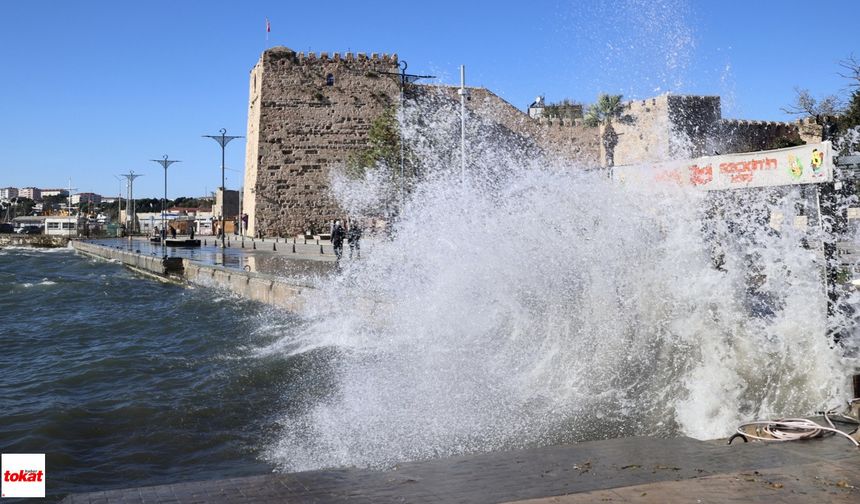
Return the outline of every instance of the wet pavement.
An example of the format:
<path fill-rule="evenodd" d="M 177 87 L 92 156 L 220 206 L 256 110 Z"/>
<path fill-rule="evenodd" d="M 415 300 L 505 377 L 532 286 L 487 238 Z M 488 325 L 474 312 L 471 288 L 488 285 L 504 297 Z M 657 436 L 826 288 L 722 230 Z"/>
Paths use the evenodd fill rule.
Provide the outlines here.
<path fill-rule="evenodd" d="M 147 238 L 92 240 L 92 243 L 147 255 L 178 257 L 187 258 L 201 264 L 221 266 L 286 278 L 304 278 L 329 274 L 335 268 L 335 258 L 331 245 L 326 242 L 318 244 L 314 241 L 304 242 L 300 239 L 294 244 L 292 239 L 265 240 L 255 239 L 237 240 L 233 237 L 225 248 L 220 248 L 220 242 L 213 236 L 197 236 L 204 245 L 194 248 L 166 247 L 151 243 Z"/>
<path fill-rule="evenodd" d="M 754 443 L 730 445 L 689 439 L 626 438 L 406 463 L 387 471 L 340 469 L 287 474 L 276 474 L 111 491 L 69 496 L 64 502 L 70 504 L 121 503 L 263 503 L 328 502 L 397 503 L 465 502 L 484 503 L 506 502 L 553 503 L 616 502 L 744 502 L 751 503 L 860 502 L 860 451 L 844 439 L 833 438 L 789 443 Z"/>

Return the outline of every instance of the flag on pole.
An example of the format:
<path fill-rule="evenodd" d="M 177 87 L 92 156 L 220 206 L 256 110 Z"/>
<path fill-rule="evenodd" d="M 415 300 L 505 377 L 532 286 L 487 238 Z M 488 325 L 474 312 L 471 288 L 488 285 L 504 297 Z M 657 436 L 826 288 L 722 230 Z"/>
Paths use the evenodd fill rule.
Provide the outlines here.
<path fill-rule="evenodd" d="M 269 33 L 270 33 L 271 29 L 270 28 L 270 23 L 267 17 L 266 20 L 266 32 Z"/>

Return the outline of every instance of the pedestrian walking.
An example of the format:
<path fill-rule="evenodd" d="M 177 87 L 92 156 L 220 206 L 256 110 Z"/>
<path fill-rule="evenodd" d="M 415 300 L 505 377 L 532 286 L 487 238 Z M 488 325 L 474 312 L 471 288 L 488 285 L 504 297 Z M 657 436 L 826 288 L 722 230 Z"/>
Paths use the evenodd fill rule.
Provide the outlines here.
<path fill-rule="evenodd" d="M 331 239 L 336 257 L 336 262 L 339 264 L 341 258 L 343 253 L 343 241 L 345 237 L 345 231 L 340 221 L 336 221 L 333 227 Z"/>
<path fill-rule="evenodd" d="M 359 223 L 355 220 L 351 220 L 348 227 L 347 236 L 348 243 L 350 252 L 349 257 L 352 261 L 354 252 L 356 254 L 356 258 L 360 258 L 360 241 L 362 233 L 362 230 Z"/>

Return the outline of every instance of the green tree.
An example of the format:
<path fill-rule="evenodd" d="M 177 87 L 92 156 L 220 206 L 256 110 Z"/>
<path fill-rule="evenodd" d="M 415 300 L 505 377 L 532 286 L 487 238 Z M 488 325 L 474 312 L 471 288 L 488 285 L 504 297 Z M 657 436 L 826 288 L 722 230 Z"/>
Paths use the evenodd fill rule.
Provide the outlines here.
<path fill-rule="evenodd" d="M 68 196 L 55 195 L 57 196 L 44 196 L 42 200 L 43 207 L 43 211 L 48 212 L 54 212 L 63 208 L 66 208 L 68 203 Z"/>
<path fill-rule="evenodd" d="M 24 197 L 18 197 L 13 199 L 11 203 L 11 214 L 14 216 L 25 216 L 32 215 L 35 206 L 35 202 L 31 199 Z"/>
<path fill-rule="evenodd" d="M 839 127 L 842 132 L 860 126 L 860 91 L 855 91 L 852 95 L 851 99 L 844 112 L 839 118 Z"/>
<path fill-rule="evenodd" d="M 135 211 L 138 213 L 142 213 L 161 212 L 161 199 L 157 198 L 144 198 L 135 200 Z M 170 200 L 167 200 L 165 208 L 169 208 L 174 203 Z"/>
<path fill-rule="evenodd" d="M 836 142 L 840 155 L 848 155 L 853 153 L 860 152 L 860 90 L 853 92 L 850 100 L 843 113 L 837 119 L 837 128 L 839 140 Z"/>
<path fill-rule="evenodd" d="M 554 119 L 569 119 L 571 120 L 583 118 L 583 105 L 575 101 L 565 98 L 560 102 L 552 103 L 545 105 L 542 114 L 543 117 Z"/>
<path fill-rule="evenodd" d="M 201 199 L 192 197 L 177 197 L 173 204 L 178 207 L 191 208 L 201 208 L 206 209 L 211 208 L 211 202 L 205 199 Z"/>
<path fill-rule="evenodd" d="M 368 141 L 367 146 L 352 156 L 347 164 L 347 174 L 354 178 L 363 178 L 368 169 L 381 165 L 391 172 L 392 178 L 399 176 L 399 171 L 401 155 L 401 141 L 399 127 L 393 107 L 389 107 L 372 122 L 368 134 Z M 414 173 L 415 160 L 407 148 L 404 157 L 404 175 Z"/>
<path fill-rule="evenodd" d="M 617 145 L 618 141 L 618 136 L 612 125 L 613 120 L 620 120 L 622 117 L 623 105 L 621 101 L 623 95 L 616 95 L 600 94 L 596 103 L 592 104 L 588 109 L 584 117 L 585 124 L 592 127 L 603 126 L 603 132 L 601 140 L 605 150 L 606 166 L 610 167 L 614 166 L 614 149 Z"/>

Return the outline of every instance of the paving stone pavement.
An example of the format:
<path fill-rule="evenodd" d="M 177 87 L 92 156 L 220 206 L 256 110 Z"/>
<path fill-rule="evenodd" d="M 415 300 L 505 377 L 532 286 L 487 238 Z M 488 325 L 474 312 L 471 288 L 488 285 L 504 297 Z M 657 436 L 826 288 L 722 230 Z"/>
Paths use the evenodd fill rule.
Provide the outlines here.
<path fill-rule="evenodd" d="M 69 504 L 150 503 L 186 504 L 199 503 L 326 503 L 330 502 L 391 503 L 467 502 L 472 503 L 527 502 L 531 504 L 600 502 L 860 502 L 860 451 L 842 438 L 789 443 L 767 444 L 754 443 L 727 445 L 688 439 L 626 438 L 406 463 L 387 471 L 344 469 L 278 474 L 71 495 L 62 502 Z"/>

